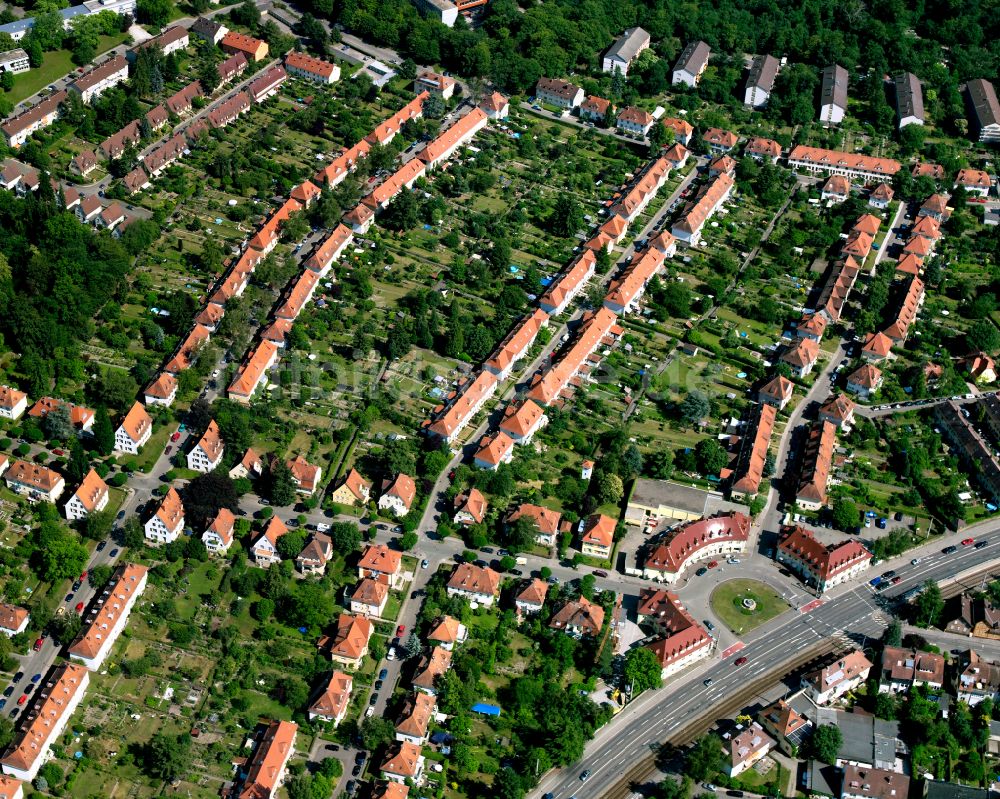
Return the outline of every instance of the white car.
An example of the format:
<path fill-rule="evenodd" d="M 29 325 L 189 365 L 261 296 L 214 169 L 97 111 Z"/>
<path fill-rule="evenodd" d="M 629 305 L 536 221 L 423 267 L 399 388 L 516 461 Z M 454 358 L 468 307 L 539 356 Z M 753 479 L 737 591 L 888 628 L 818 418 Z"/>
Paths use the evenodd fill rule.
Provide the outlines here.
<path fill-rule="evenodd" d="M 727 563 L 733 565 L 737 565 L 741 563 L 740 559 L 735 557 L 731 557 L 727 559 Z"/>

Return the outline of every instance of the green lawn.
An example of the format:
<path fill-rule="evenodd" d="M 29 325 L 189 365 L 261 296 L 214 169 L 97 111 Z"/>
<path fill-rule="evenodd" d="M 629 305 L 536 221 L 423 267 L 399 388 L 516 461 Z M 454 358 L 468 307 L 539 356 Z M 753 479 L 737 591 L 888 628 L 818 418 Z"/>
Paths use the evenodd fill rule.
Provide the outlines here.
<path fill-rule="evenodd" d="M 716 616 L 734 632 L 740 634 L 747 632 L 784 612 L 790 606 L 771 588 L 762 582 L 746 579 L 736 579 L 725 582 L 713 591 L 710 600 L 712 609 Z M 751 598 L 757 606 L 751 611 L 744 608 L 741 601 L 745 598 Z"/>
<path fill-rule="evenodd" d="M 67 50 L 60 50 L 45 53 L 42 66 L 37 69 L 33 69 L 14 77 L 14 88 L 6 96 L 15 104 L 33 95 L 57 79 L 67 74 L 76 68 L 72 61 L 71 53 Z M 98 47 L 98 53 L 101 54 L 125 41 L 128 37 L 127 32 L 113 36 L 101 36 Z"/>

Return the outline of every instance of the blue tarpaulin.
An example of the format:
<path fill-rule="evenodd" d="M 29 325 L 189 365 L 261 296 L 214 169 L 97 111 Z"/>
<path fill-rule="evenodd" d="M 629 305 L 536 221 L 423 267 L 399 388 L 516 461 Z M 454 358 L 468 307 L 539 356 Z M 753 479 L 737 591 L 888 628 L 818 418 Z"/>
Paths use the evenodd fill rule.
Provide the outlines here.
<path fill-rule="evenodd" d="M 472 706 L 472 711 L 486 715 L 493 716 L 499 716 L 501 713 L 501 709 L 499 706 L 483 703 L 478 703 Z"/>

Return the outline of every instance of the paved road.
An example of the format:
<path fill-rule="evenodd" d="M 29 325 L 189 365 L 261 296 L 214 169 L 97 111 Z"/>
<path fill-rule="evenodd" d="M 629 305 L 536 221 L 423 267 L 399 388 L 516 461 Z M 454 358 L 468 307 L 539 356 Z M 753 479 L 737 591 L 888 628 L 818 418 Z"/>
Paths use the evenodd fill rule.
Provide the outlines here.
<path fill-rule="evenodd" d="M 685 723 L 751 679 L 788 662 L 798 651 L 830 636 L 860 644 L 881 635 L 889 619 L 863 579 L 833 590 L 819 607 L 804 615 L 794 609 L 744 637 L 740 655 L 748 657 L 748 665 L 738 669 L 714 657 L 697 664 L 661 689 L 643 694 L 604 727 L 586 747 L 583 759 L 567 768 L 552 771 L 542 780 L 532 797 L 551 792 L 557 798 L 597 799 L 635 763 L 650 753 L 649 747 L 660 742 Z M 1000 523 L 995 520 L 961 533 L 992 541 L 992 547 L 982 550 L 964 548 L 949 557 L 939 553 L 943 545 L 957 541 L 958 535 L 936 540 L 882 566 L 895 569 L 904 579 L 887 594 L 892 599 L 929 579 L 944 580 L 957 573 L 997 558 L 1000 553 Z M 592 772 L 588 781 L 580 782 L 579 773 L 586 768 Z M 920 555 L 921 563 L 911 567 L 910 558 Z M 705 686 L 702 681 L 711 677 L 712 686 Z"/>

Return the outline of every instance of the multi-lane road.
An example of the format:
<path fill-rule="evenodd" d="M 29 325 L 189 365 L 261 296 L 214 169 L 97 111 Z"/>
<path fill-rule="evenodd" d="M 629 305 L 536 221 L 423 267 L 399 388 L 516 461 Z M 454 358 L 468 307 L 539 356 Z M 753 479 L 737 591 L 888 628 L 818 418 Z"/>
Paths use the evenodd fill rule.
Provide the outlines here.
<path fill-rule="evenodd" d="M 795 608 L 745 636 L 738 654 L 749 660 L 741 669 L 733 666 L 734 655 L 722 661 L 717 654 L 672 680 L 663 688 L 641 695 L 604 727 L 586 747 L 583 759 L 569 767 L 552 771 L 541 781 L 533 796 L 551 793 L 555 799 L 597 799 L 629 774 L 629 769 L 648 756 L 651 747 L 663 742 L 688 721 L 712 713 L 712 706 L 759 677 L 779 670 L 803 650 L 829 637 L 863 646 L 866 639 L 881 637 L 890 617 L 880 604 L 896 598 L 929 579 L 941 582 L 1000 558 L 1000 524 L 994 520 L 956 535 L 939 538 L 873 569 L 866 578 L 830 591 L 820 606 L 804 613 Z M 892 567 L 903 579 L 880 599 L 866 581 Z M 990 547 L 978 550 L 965 546 L 949 556 L 941 553 L 943 547 L 967 536 L 990 541 Z M 579 779 L 582 771 L 589 769 L 591 773 L 587 781 Z M 921 559 L 917 566 L 909 563 L 915 556 Z"/>

